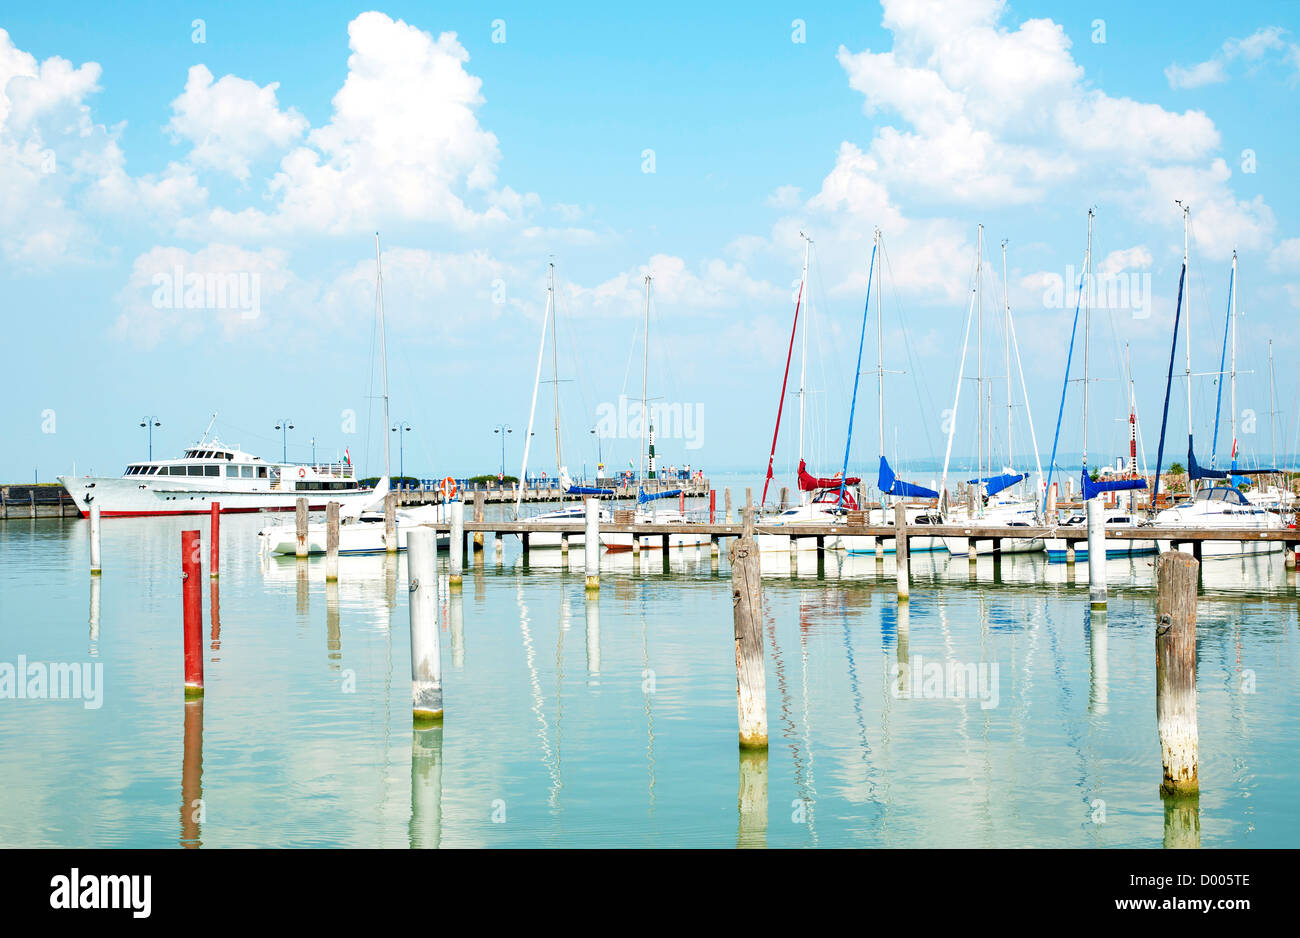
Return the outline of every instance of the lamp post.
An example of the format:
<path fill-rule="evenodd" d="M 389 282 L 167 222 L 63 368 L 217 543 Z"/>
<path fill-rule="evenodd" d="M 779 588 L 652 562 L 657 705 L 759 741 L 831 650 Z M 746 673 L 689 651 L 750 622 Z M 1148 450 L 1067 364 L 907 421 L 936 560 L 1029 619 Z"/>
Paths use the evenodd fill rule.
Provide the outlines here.
<path fill-rule="evenodd" d="M 287 431 L 294 429 L 294 425 L 291 423 L 289 418 L 281 418 L 279 422 L 276 424 L 275 429 L 282 432 L 282 463 L 287 463 Z"/>
<path fill-rule="evenodd" d="M 603 456 L 601 446 L 601 437 L 597 428 L 591 428 L 590 433 L 596 437 L 598 449 L 597 479 L 599 477 L 599 473 L 603 467 Z"/>
<path fill-rule="evenodd" d="M 310 441 L 312 449 L 312 460 L 313 466 L 317 466 L 316 453 L 316 438 L 313 436 Z"/>
<path fill-rule="evenodd" d="M 405 422 L 400 422 L 391 428 L 391 432 L 398 432 L 399 446 L 399 481 L 399 488 L 404 488 L 404 439 L 403 432 L 411 432 L 411 426 Z"/>
<path fill-rule="evenodd" d="M 149 460 L 152 461 L 152 429 L 155 427 L 161 427 L 161 424 L 156 416 L 147 416 L 141 418 L 140 426 L 146 428 L 148 432 L 148 446 Z"/>
<path fill-rule="evenodd" d="M 512 433 L 512 428 L 505 424 L 501 424 L 494 427 L 493 432 L 501 435 L 501 465 L 500 474 L 503 481 L 504 475 L 505 461 L 504 457 L 505 443 L 505 438 L 507 434 Z"/>

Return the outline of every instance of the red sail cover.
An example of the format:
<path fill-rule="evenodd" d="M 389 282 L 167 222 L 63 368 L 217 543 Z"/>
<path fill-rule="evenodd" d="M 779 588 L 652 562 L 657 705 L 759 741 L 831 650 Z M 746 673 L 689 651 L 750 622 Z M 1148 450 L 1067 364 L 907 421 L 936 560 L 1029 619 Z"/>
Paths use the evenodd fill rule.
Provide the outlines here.
<path fill-rule="evenodd" d="M 811 476 L 806 470 L 806 462 L 801 460 L 798 470 L 798 479 L 799 489 L 803 491 L 813 491 L 819 489 L 840 487 L 842 481 L 846 485 L 857 485 L 860 481 L 860 477 L 851 477 L 843 480 L 838 474 L 831 478 L 819 478 Z"/>

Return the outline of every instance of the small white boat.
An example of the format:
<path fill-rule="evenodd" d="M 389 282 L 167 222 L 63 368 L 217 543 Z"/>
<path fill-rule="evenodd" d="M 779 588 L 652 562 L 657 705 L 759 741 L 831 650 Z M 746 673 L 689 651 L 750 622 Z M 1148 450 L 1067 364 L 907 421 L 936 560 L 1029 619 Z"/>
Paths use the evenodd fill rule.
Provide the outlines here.
<path fill-rule="evenodd" d="M 946 523 L 971 528 L 972 536 L 949 536 L 941 539 L 950 554 L 954 556 L 967 556 L 969 551 L 969 541 L 974 540 L 977 555 L 985 556 L 994 554 L 994 539 L 990 536 L 981 537 L 981 529 L 1007 527 L 1031 526 L 1036 524 L 1034 503 L 1015 499 L 991 501 L 980 514 L 973 518 L 967 513 L 958 513 L 949 517 Z M 1038 537 L 1016 538 L 1003 537 L 999 548 L 1002 554 L 1043 552 L 1045 545 L 1043 539 Z"/>
<path fill-rule="evenodd" d="M 585 505 L 579 504 L 543 513 L 520 520 L 528 523 L 541 525 L 560 522 L 581 523 L 585 521 Z M 560 532 L 541 530 L 529 531 L 529 549 L 560 549 L 562 536 Z M 581 532 L 568 532 L 568 545 L 573 548 L 583 547 L 585 543 L 585 535 Z M 601 523 L 610 523 L 611 516 L 608 510 L 601 508 L 599 515 Z"/>
<path fill-rule="evenodd" d="M 640 550 L 654 550 L 663 548 L 663 534 L 640 534 L 608 533 L 602 535 L 602 540 L 608 552 L 614 553 L 632 551 L 634 538 Z M 643 508 L 636 510 L 632 524 L 690 524 L 690 519 L 677 508 Z M 706 533 L 686 533 L 669 535 L 669 548 L 697 547 L 710 544 L 711 536 Z"/>
<path fill-rule="evenodd" d="M 370 500 L 359 507 L 346 506 L 340 510 L 339 537 L 339 556 L 384 553 L 389 549 L 385 536 L 383 502 L 390 486 L 386 476 L 376 488 Z M 395 514 L 395 529 L 398 551 L 406 549 L 406 533 L 413 527 L 423 524 L 447 521 L 446 504 L 420 506 L 408 509 L 398 509 Z M 273 554 L 294 555 L 298 549 L 296 523 L 270 525 L 258 532 L 259 551 Z M 307 553 L 315 555 L 326 553 L 326 524 L 322 519 L 308 523 L 307 531 Z M 437 536 L 437 546 L 441 549 L 449 548 L 450 534 L 441 531 Z"/>
<path fill-rule="evenodd" d="M 1061 537 L 1045 539 L 1045 547 L 1049 562 L 1066 562 L 1068 541 L 1073 542 L 1076 560 L 1082 562 L 1088 557 L 1087 533 L 1087 519 L 1085 513 L 1075 513 L 1061 524 L 1059 528 L 1076 528 L 1079 539 Z M 1106 558 L 1113 558 L 1157 553 L 1158 548 L 1155 540 L 1119 539 L 1107 539 L 1106 544 Z M 1104 524 L 1106 528 L 1117 528 L 1132 527 L 1140 523 L 1138 519 L 1126 512 L 1116 510 L 1105 515 Z"/>

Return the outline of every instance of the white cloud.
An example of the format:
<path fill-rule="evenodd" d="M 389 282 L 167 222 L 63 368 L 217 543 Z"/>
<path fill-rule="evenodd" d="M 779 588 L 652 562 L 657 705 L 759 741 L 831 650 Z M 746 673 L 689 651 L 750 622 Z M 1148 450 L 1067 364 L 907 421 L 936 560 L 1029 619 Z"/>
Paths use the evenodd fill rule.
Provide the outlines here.
<path fill-rule="evenodd" d="M 262 86 L 229 74 L 214 83 L 212 73 L 201 64 L 190 67 L 184 92 L 171 103 L 173 115 L 167 127 L 175 139 L 187 140 L 194 144 L 188 158 L 193 165 L 227 172 L 242 181 L 249 177 L 251 161 L 269 152 L 284 149 L 304 134 L 308 121 L 292 107 L 281 112 L 276 99 L 277 82 Z"/>
<path fill-rule="evenodd" d="M 1227 75 L 1223 63 L 1217 60 L 1209 60 L 1189 67 L 1172 64 L 1165 69 L 1165 74 L 1171 89 L 1192 89 L 1226 81 Z"/>
<path fill-rule="evenodd" d="M 1276 26 L 1266 26 L 1244 39 L 1230 38 L 1226 40 L 1212 58 L 1188 67 L 1172 64 L 1164 70 L 1171 89 L 1192 89 L 1226 81 L 1228 77 L 1227 65 L 1238 59 L 1254 65 L 1261 63 L 1273 52 L 1281 53 L 1280 59 L 1300 69 L 1300 46 L 1285 40 L 1286 30 Z"/>

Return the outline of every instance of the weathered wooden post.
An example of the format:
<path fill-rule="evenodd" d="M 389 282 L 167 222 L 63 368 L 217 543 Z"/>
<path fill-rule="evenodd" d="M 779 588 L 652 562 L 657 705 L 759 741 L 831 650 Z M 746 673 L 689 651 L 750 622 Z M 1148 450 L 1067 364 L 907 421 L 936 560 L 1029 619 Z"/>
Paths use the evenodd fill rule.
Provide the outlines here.
<path fill-rule="evenodd" d="M 90 535 L 90 572 L 92 576 L 98 576 L 102 574 L 100 535 L 101 519 L 101 509 L 97 501 L 92 501 L 89 507 Z"/>
<path fill-rule="evenodd" d="M 746 487 L 746 507 L 748 508 L 753 507 L 752 496 L 752 487 Z"/>
<path fill-rule="evenodd" d="M 188 530 L 181 533 L 183 630 L 185 671 L 184 684 L 184 694 L 186 698 L 201 697 L 204 691 L 202 635 L 202 617 L 200 579 L 201 575 L 201 535 L 199 530 Z"/>
<path fill-rule="evenodd" d="M 1104 514 L 1104 507 L 1100 499 L 1094 498 L 1085 502 L 1087 519 L 1089 594 L 1091 607 L 1103 607 L 1107 604 L 1106 557 Z"/>
<path fill-rule="evenodd" d="M 210 504 L 210 529 L 209 533 L 210 543 L 210 578 L 215 579 L 219 577 L 220 550 L 220 503 L 215 501 Z"/>
<path fill-rule="evenodd" d="M 473 518 L 474 522 L 480 524 L 484 522 L 484 509 L 485 493 L 481 490 L 474 492 L 474 507 Z M 477 554 L 482 552 L 484 548 L 485 538 L 484 532 L 480 531 L 476 531 L 473 536 L 473 551 Z"/>
<path fill-rule="evenodd" d="M 779 509 L 783 511 L 789 506 L 789 501 L 788 499 L 789 491 L 788 487 L 783 486 L 780 491 L 780 498 Z"/>
<path fill-rule="evenodd" d="M 430 527 L 412 526 L 407 533 L 407 553 L 411 650 L 413 719 L 417 722 L 441 721 L 443 715 L 440 651 L 437 619 L 438 613 L 436 560 L 436 535 Z"/>
<path fill-rule="evenodd" d="M 724 523 L 730 524 L 732 516 L 732 501 L 730 487 L 724 487 Z"/>
<path fill-rule="evenodd" d="M 299 560 L 308 557 L 308 503 L 306 498 L 299 497 L 296 501 L 295 523 L 296 537 L 295 555 Z"/>
<path fill-rule="evenodd" d="M 1156 685 L 1158 727 L 1163 769 L 1162 792 L 1169 794 L 1190 794 L 1198 791 L 1198 738 L 1196 682 L 1196 596 L 1200 563 L 1181 551 L 1173 550 L 1160 553 L 1157 563 Z"/>
<path fill-rule="evenodd" d="M 464 544 L 464 502 L 456 498 L 448 506 L 451 527 L 449 549 L 450 553 L 449 576 L 449 586 L 453 589 L 461 588 L 462 582 Z"/>
<path fill-rule="evenodd" d="M 599 591 L 599 552 L 600 548 L 599 535 L 600 508 L 596 497 L 588 497 L 585 506 L 584 559 L 586 591 L 592 592 Z"/>
<path fill-rule="evenodd" d="M 733 617 L 738 696 L 739 743 L 742 748 L 763 749 L 768 748 L 765 660 L 762 630 L 762 593 L 758 550 L 754 537 L 754 508 L 748 503 L 743 514 L 743 533 L 730 547 L 729 556 L 732 567 Z"/>
<path fill-rule="evenodd" d="M 910 555 L 908 538 L 905 505 L 899 501 L 895 506 L 894 526 L 895 530 L 895 542 L 897 597 L 899 603 L 908 601 L 910 593 Z"/>
<path fill-rule="evenodd" d="M 331 500 L 327 503 L 326 516 L 326 582 L 337 582 L 338 576 L 339 536 L 340 537 L 339 523 L 340 503 Z"/>
<path fill-rule="evenodd" d="M 399 546 L 396 518 L 397 500 L 397 493 L 389 492 L 384 499 L 384 541 L 386 553 L 397 553 Z"/>
<path fill-rule="evenodd" d="M 567 532 L 561 532 L 560 537 L 560 549 L 562 558 L 567 558 L 569 551 L 569 536 Z"/>

